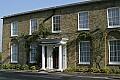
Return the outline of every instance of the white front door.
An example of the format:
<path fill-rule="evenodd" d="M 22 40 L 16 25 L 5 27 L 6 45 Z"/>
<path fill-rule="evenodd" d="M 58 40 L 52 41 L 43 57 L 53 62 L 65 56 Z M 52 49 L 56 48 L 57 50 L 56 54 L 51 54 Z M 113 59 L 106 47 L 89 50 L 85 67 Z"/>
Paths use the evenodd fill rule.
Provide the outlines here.
<path fill-rule="evenodd" d="M 62 71 L 65 70 L 67 68 L 67 50 L 65 45 L 58 45 L 58 46 L 48 45 L 48 46 L 46 46 L 47 47 L 47 51 L 46 52 L 48 53 L 46 54 L 47 56 L 46 57 L 48 58 L 46 60 L 47 60 L 47 67 L 46 67 L 47 69 L 54 69 L 55 68 L 55 66 L 58 66 L 56 69 L 58 68 L 58 70 Z M 45 68 L 45 63 L 46 61 L 45 61 L 45 52 L 44 49 L 42 49 L 43 51 L 42 51 L 43 56 L 42 57 L 44 57 L 44 58 L 42 58 L 42 63 L 43 63 L 42 66 L 43 66 L 43 68 Z M 58 49 L 56 53 L 53 52 L 53 49 L 55 49 L 55 47 L 57 47 L 56 49 Z M 56 56 L 59 56 L 57 57 L 58 59 L 57 60 L 58 62 L 55 61 L 56 58 Z M 54 64 L 53 62 L 55 62 Z M 44 47 L 43 47 L 44 48 Z M 56 55 L 55 55 L 56 54 Z M 54 60 L 53 59 L 54 59 Z M 57 65 L 58 64 L 58 65 Z"/>

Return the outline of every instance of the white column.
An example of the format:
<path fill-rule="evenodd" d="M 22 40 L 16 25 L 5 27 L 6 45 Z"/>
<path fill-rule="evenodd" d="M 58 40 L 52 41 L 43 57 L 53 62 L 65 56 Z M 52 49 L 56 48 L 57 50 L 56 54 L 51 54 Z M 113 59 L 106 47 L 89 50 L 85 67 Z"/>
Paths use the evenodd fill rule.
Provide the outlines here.
<path fill-rule="evenodd" d="M 45 46 L 42 45 L 42 69 L 45 70 Z"/>
<path fill-rule="evenodd" d="M 53 69 L 53 60 L 52 53 L 53 49 L 52 46 L 47 46 L 47 68 L 49 69 Z"/>
<path fill-rule="evenodd" d="M 59 70 L 62 71 L 63 71 L 62 66 L 62 45 L 60 45 L 59 48 Z"/>

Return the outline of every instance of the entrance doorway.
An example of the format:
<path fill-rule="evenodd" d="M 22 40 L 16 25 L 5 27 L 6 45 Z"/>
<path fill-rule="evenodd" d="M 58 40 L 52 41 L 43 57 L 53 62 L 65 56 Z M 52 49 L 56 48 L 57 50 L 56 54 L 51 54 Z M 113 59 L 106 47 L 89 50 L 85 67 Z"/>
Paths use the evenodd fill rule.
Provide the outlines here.
<path fill-rule="evenodd" d="M 54 69 L 58 69 L 59 67 L 59 47 L 54 47 L 53 50 L 52 54 L 53 56 L 53 67 Z"/>

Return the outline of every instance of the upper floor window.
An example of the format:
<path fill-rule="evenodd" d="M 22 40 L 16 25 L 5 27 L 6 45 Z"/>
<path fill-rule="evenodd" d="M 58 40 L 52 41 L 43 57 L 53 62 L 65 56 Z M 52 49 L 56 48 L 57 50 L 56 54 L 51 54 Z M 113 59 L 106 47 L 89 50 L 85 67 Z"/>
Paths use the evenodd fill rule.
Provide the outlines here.
<path fill-rule="evenodd" d="M 53 33 L 57 33 L 61 31 L 60 27 L 61 25 L 60 26 L 61 22 L 61 16 L 60 15 L 56 15 L 52 17 L 52 31 Z"/>
<path fill-rule="evenodd" d="M 18 44 L 12 44 L 11 47 L 11 63 L 17 63 L 18 61 Z"/>
<path fill-rule="evenodd" d="M 15 21 L 11 23 L 11 36 L 18 36 L 18 23 L 19 22 Z"/>
<path fill-rule="evenodd" d="M 109 43 L 109 64 L 120 64 L 120 40 L 110 40 Z"/>
<path fill-rule="evenodd" d="M 108 8 L 108 28 L 111 28 L 120 27 L 120 8 L 118 7 L 114 7 L 112 8 Z"/>
<path fill-rule="evenodd" d="M 90 41 L 80 41 L 79 48 L 79 64 L 90 64 Z"/>
<path fill-rule="evenodd" d="M 78 15 L 78 30 L 89 30 L 89 23 L 88 12 L 84 11 L 85 12 L 79 12 Z"/>
<path fill-rule="evenodd" d="M 36 53 L 37 55 L 36 45 L 35 44 L 31 44 L 30 47 L 30 63 L 35 63 L 36 61 Z"/>
<path fill-rule="evenodd" d="M 30 19 L 30 35 L 37 30 L 38 26 L 38 24 L 37 19 Z"/>

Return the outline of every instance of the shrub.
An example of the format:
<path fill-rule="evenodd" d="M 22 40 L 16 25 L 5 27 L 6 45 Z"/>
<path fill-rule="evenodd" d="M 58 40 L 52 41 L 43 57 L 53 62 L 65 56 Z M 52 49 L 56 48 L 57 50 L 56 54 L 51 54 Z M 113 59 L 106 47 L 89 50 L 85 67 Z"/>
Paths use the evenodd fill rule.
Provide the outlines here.
<path fill-rule="evenodd" d="M 106 74 L 112 73 L 112 70 L 108 67 L 104 67 L 106 68 L 102 68 L 101 71 L 103 73 L 108 73 Z"/>
<path fill-rule="evenodd" d="M 88 72 L 88 68 L 77 68 L 76 71 L 79 72 Z"/>
<path fill-rule="evenodd" d="M 16 65 L 14 64 L 10 64 L 9 68 L 12 69 L 16 69 Z"/>
<path fill-rule="evenodd" d="M 29 70 L 29 66 L 25 64 L 21 66 L 21 70 Z"/>
<path fill-rule="evenodd" d="M 3 64 L 2 67 L 2 69 L 10 69 L 10 64 Z"/>
<path fill-rule="evenodd" d="M 95 67 L 91 68 L 91 72 L 96 73 L 97 73 L 101 72 L 99 68 L 93 68 Z"/>
<path fill-rule="evenodd" d="M 36 66 L 32 66 L 31 65 L 30 70 L 36 70 Z"/>
<path fill-rule="evenodd" d="M 120 74 L 120 69 L 112 69 L 112 72 L 116 74 Z"/>
<path fill-rule="evenodd" d="M 0 64 L 0 69 L 2 69 L 2 64 Z"/>
<path fill-rule="evenodd" d="M 15 69 L 17 70 L 21 70 L 21 65 L 20 64 L 16 64 Z"/>
<path fill-rule="evenodd" d="M 75 72 L 76 70 L 76 68 L 74 67 L 70 67 L 66 69 L 65 72 Z"/>

